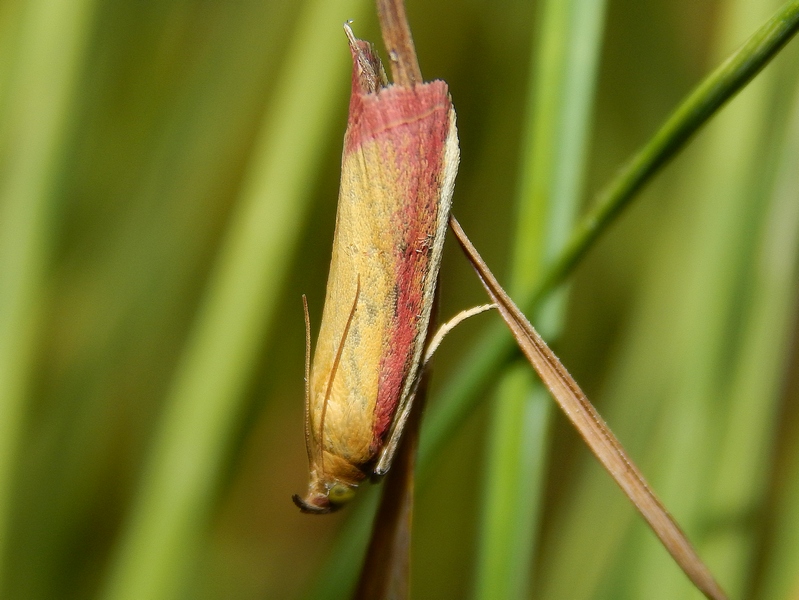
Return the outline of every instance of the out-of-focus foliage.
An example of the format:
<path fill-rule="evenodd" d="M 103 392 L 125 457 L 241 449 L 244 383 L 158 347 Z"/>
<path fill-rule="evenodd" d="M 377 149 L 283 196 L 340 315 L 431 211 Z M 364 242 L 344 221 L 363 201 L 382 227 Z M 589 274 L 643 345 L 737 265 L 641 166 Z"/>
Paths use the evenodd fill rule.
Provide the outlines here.
<path fill-rule="evenodd" d="M 289 497 L 306 485 L 307 470 L 302 428 L 304 333 L 300 295 L 307 293 L 314 327 L 319 324 L 332 236 L 349 78 L 343 22 L 353 17 L 358 36 L 379 41 L 369 0 L 203 2 L 186 0 L 140 3 L 115 0 L 8 0 L 0 4 L 0 598 L 40 600 L 52 598 L 295 598 L 312 589 L 351 510 L 320 519 L 299 514 Z M 655 181 L 578 268 L 562 323 L 560 356 L 619 436 L 732 597 L 795 598 L 799 590 L 799 419 L 794 354 L 799 205 L 799 53 L 794 41 Z M 462 159 L 454 200 L 455 214 L 501 280 L 509 282 L 516 230 L 516 201 L 524 174 L 524 130 L 538 78 L 530 75 L 541 28 L 539 6 L 523 1 L 407 2 L 424 77 L 447 79 L 458 114 Z M 588 168 L 584 205 L 630 153 L 644 143 L 683 96 L 780 6 L 776 0 L 620 0 L 607 3 L 591 131 L 584 148 Z M 555 416 L 529 595 L 545 598 L 693 598 L 697 595 L 624 498 L 560 417 Z M 487 407 L 485 401 L 434 462 L 418 489 L 413 570 L 414 598 L 464 598 L 474 590 L 486 463 Z M 448 248 L 442 271 L 442 316 L 484 300 L 476 278 L 454 248 Z M 436 356 L 430 404 L 479 331 L 490 314 L 458 328 Z"/>

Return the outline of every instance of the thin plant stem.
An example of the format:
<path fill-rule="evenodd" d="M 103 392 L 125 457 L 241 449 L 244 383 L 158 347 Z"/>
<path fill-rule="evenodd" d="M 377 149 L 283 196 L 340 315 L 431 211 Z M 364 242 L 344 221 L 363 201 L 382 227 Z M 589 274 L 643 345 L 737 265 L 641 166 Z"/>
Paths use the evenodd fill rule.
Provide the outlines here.
<path fill-rule="evenodd" d="M 791 356 L 789 335 L 796 335 L 797 263 L 799 259 L 799 205 L 795 199 L 799 184 L 799 85 L 794 85 L 792 105 L 781 150 L 767 218 L 763 226 L 751 318 L 745 333 L 748 351 L 743 357 L 732 390 L 730 422 L 721 450 L 722 462 L 716 476 L 712 498 L 715 507 L 726 499 L 725 514 L 745 514 L 766 490 L 765 479 L 769 475 L 777 481 L 778 498 L 770 521 L 781 524 L 768 543 L 757 592 L 743 590 L 746 597 L 769 598 L 790 598 L 796 595 L 798 580 L 795 567 L 799 559 L 799 546 L 796 533 L 799 529 L 799 517 L 796 510 L 799 494 L 799 436 L 785 434 L 788 461 L 795 463 L 784 469 L 774 468 L 772 474 L 762 467 L 764 461 L 779 462 L 766 455 L 773 450 L 767 440 L 777 431 L 780 417 L 789 423 L 796 412 L 778 415 L 777 398 L 796 389 L 784 390 L 783 372 Z M 725 544 L 716 551 L 724 552 L 724 565 L 738 579 L 752 574 L 742 567 L 756 550 L 751 535 L 739 535 L 724 539 Z"/>
<path fill-rule="evenodd" d="M 37 342 L 55 231 L 55 210 L 59 179 L 66 158 L 66 142 L 74 112 L 95 5 L 94 0 L 60 1 L 29 1 L 22 11 L 16 60 L 3 66 L 6 121 L 0 122 L 1 155 L 0 174 L 0 574 L 7 561 L 9 516 L 15 466 L 23 429 Z"/>
<path fill-rule="evenodd" d="M 766 216 L 768 192 L 766 182 L 773 177 L 769 131 L 778 118 L 773 109 L 774 95 L 781 86 L 778 68 L 765 72 L 727 108 L 697 142 L 696 157 L 685 166 L 692 174 L 688 190 L 676 194 L 675 216 L 681 205 L 691 220 L 661 233 L 662 243 L 673 251 L 661 251 L 652 265 L 659 284 L 668 281 L 678 293 L 668 302 L 647 293 L 645 313 L 654 315 L 668 305 L 675 317 L 668 333 L 655 342 L 657 335 L 646 336 L 638 351 L 655 357 L 661 348 L 664 356 L 657 362 L 670 376 L 665 388 L 646 390 L 660 401 L 651 403 L 651 411 L 660 408 L 659 418 L 652 418 L 649 442 L 639 455 L 656 488 L 713 568 L 715 575 L 733 597 L 745 597 L 746 565 L 726 566 L 730 553 L 708 551 L 723 548 L 732 553 L 736 537 L 747 528 L 734 526 L 735 518 L 758 504 L 752 496 L 738 511 L 728 504 L 735 495 L 729 491 L 737 483 L 755 491 L 745 460 L 734 460 L 738 452 L 722 448 L 723 440 L 741 403 L 737 398 L 746 385 L 741 379 L 742 365 L 752 346 L 741 337 L 750 325 L 749 318 L 758 283 L 752 269 L 757 242 L 757 229 Z M 620 573 L 626 564 L 633 574 L 627 577 L 632 595 L 657 600 L 668 600 L 689 587 L 663 558 L 661 549 L 641 527 L 632 528 L 616 565 Z M 728 0 L 719 5 L 718 26 L 712 37 L 711 51 L 717 58 L 781 5 L 783 0 Z M 748 433 L 736 432 L 733 445 L 742 452 L 759 429 L 757 418 L 746 418 Z M 726 473 L 724 502 L 714 495 L 715 481 L 724 462 L 734 459 Z M 762 391 L 745 395 L 761 405 L 758 413 L 765 418 L 770 395 Z M 617 395 L 612 402 L 628 406 L 641 403 L 634 393 Z M 707 527 L 706 522 L 727 519 L 731 522 Z M 776 346 L 778 338 L 769 336 Z M 655 316 L 651 326 L 657 328 Z"/>
<path fill-rule="evenodd" d="M 603 0 L 552 0 L 542 4 L 540 40 L 530 65 L 529 118 L 521 172 L 515 249 L 510 284 L 516 295 L 530 290 L 550 260 L 561 251 L 574 224 L 580 201 L 604 19 Z M 539 515 L 543 502 L 552 403 L 546 392 L 525 366 L 520 365 L 507 373 L 500 385 L 494 402 L 489 432 L 482 521 L 475 598 L 524 598 L 529 597 L 530 565 L 536 552 Z M 566 298 L 561 293 L 535 318 L 550 340 L 558 337 Z"/>
<path fill-rule="evenodd" d="M 155 436 L 134 503 L 117 550 L 103 596 L 109 599 L 171 598 L 180 596 L 187 572 L 196 555 L 197 543 L 212 505 L 213 493 L 243 405 L 243 395 L 266 331 L 272 320 L 284 277 L 309 204 L 309 188 L 319 159 L 339 83 L 347 80 L 348 53 L 339 23 L 362 14 L 368 5 L 360 0 L 311 1 L 304 4 L 298 19 L 299 25 L 286 51 L 287 60 L 276 88 L 273 107 L 264 119 L 262 131 L 247 176 L 181 362 L 166 399 L 164 414 Z"/>

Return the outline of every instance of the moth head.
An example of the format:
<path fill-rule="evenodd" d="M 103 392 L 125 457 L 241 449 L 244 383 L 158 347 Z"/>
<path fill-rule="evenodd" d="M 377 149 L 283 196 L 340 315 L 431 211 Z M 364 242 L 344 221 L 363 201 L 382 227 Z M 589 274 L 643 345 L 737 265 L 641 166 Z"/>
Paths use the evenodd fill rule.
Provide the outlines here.
<path fill-rule="evenodd" d="M 355 495 L 357 486 L 337 481 L 335 481 L 310 490 L 304 499 L 298 495 L 294 495 L 292 499 L 302 512 L 313 514 L 325 514 L 337 511 L 346 504 L 350 502 Z"/>

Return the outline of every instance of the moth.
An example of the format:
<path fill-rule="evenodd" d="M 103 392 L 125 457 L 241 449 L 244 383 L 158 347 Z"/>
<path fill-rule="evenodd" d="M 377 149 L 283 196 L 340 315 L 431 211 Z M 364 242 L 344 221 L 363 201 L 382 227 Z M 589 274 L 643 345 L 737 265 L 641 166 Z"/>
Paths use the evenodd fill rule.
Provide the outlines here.
<path fill-rule="evenodd" d="M 459 159 L 455 114 L 446 82 L 437 81 L 405 85 L 389 84 L 383 65 L 370 43 L 355 38 L 349 26 L 345 25 L 353 64 L 351 98 L 341 166 L 341 180 L 332 253 L 323 314 L 312 363 L 310 359 L 310 328 L 306 303 L 306 349 L 305 436 L 311 477 L 306 497 L 292 496 L 303 513 L 329 513 L 350 501 L 361 482 L 388 472 L 410 412 L 419 379 Z"/>

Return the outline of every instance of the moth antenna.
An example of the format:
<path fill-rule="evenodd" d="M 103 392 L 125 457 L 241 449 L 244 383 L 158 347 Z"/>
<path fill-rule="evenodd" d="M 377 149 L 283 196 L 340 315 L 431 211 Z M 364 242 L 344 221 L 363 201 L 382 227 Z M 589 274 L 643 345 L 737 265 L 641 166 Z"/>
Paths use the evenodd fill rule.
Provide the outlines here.
<path fill-rule="evenodd" d="M 311 347 L 311 329 L 307 299 L 303 293 L 302 297 L 304 313 L 306 340 L 305 359 L 305 432 L 306 448 L 309 464 L 312 462 L 313 448 L 313 442 L 311 434 L 310 417 L 310 369 Z"/>
<path fill-rule="evenodd" d="M 492 309 L 497 309 L 498 305 L 493 303 L 476 306 L 462 311 L 441 326 L 432 338 L 428 345 L 424 355 L 422 366 L 424 368 L 430 360 L 440 345 L 443 340 L 454 328 L 467 319 Z"/>
<path fill-rule="evenodd" d="M 357 281 L 355 298 L 343 332 L 341 341 L 336 354 L 331 370 L 324 399 L 320 418 L 319 455 L 319 462 L 322 474 L 324 474 L 324 425 L 327 408 L 332 390 L 333 382 L 343 353 L 343 349 L 355 312 L 360 292 L 360 277 L 358 274 Z"/>

